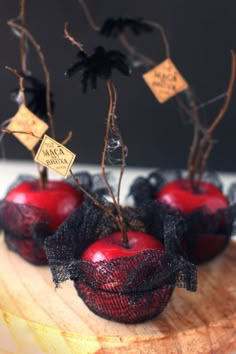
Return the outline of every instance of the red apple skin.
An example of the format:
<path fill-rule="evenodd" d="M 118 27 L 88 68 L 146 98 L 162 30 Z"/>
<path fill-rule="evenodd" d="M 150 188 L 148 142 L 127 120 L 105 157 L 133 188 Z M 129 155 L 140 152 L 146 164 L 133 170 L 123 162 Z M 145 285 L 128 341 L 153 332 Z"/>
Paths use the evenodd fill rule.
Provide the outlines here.
<path fill-rule="evenodd" d="M 28 181 L 19 184 L 6 195 L 5 200 L 17 204 L 23 204 L 40 208 L 46 211 L 50 217 L 50 221 L 47 229 L 52 232 L 57 229 L 62 222 L 83 202 L 83 197 L 81 193 L 68 183 L 61 181 L 48 181 L 46 189 L 42 190 L 38 180 Z M 34 251 L 34 241 L 30 238 L 25 240 L 8 240 L 10 242 L 9 247 L 17 251 L 24 258 L 30 262 L 36 264 L 46 264 L 47 260 L 46 255 L 42 247 L 38 247 L 37 252 Z M 18 225 L 20 230 L 24 230 L 28 228 L 28 225 L 21 224 L 23 225 Z M 8 215 L 8 225 L 14 229 L 13 221 L 10 220 Z M 23 235 L 24 231 L 22 231 Z"/>
<path fill-rule="evenodd" d="M 159 241 L 152 236 L 141 232 L 133 231 L 128 231 L 127 234 L 129 240 L 127 248 L 123 246 L 121 233 L 117 232 L 110 235 L 106 236 L 90 245 L 84 252 L 81 256 L 81 260 L 88 260 L 93 262 L 97 262 L 105 260 L 109 261 L 115 258 L 122 257 L 129 257 L 134 256 L 142 251 L 147 250 L 151 250 L 155 249 L 157 250 L 164 251 L 164 245 Z"/>
<path fill-rule="evenodd" d="M 138 323 L 150 319 L 163 311 L 169 300 L 173 292 L 173 288 L 168 286 L 150 291 L 151 294 L 142 294 L 136 301 L 134 294 L 130 293 L 122 294 L 117 290 L 117 283 L 119 289 L 124 280 L 126 281 L 127 274 L 118 272 L 115 266 L 108 267 L 108 271 L 104 271 L 104 261 L 108 262 L 118 257 L 122 257 L 124 263 L 128 257 L 132 257 L 146 250 L 157 250 L 163 252 L 165 250 L 163 244 L 153 237 L 144 233 L 135 231 L 128 231 L 129 247 L 123 247 L 121 232 L 117 232 L 110 235 L 106 236 L 90 245 L 84 252 L 81 257 L 82 260 L 94 262 L 96 268 L 96 272 L 100 272 L 103 280 L 99 290 L 79 281 L 75 281 L 75 287 L 79 295 L 93 312 L 103 317 L 117 322 L 128 323 Z"/>
<path fill-rule="evenodd" d="M 209 213 L 215 214 L 220 209 L 224 209 L 229 207 L 229 202 L 220 189 L 209 183 L 202 181 L 197 192 L 193 192 L 190 187 L 190 184 L 188 180 L 176 180 L 165 185 L 156 196 L 156 200 L 160 201 L 170 206 L 179 210 L 186 215 L 191 213 L 202 207 L 207 207 Z M 183 247 L 187 254 L 189 260 L 197 264 L 203 263 L 216 256 L 226 245 L 226 239 L 225 235 L 204 233 L 198 236 L 194 250 L 188 250 L 187 244 L 183 243 Z M 221 223 L 224 223 L 223 219 Z"/>

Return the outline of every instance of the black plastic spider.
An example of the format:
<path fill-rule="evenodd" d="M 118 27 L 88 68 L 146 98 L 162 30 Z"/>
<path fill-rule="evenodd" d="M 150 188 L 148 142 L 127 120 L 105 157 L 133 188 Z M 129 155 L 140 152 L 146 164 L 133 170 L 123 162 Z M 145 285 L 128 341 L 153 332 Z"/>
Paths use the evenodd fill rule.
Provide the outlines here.
<path fill-rule="evenodd" d="M 26 102 L 26 106 L 36 115 L 42 119 L 48 121 L 46 101 L 46 88 L 44 84 L 40 81 L 31 75 L 20 73 L 20 75 L 24 77 L 24 90 Z M 12 100 L 18 104 L 23 103 L 19 97 L 19 87 L 18 87 L 11 92 L 11 96 Z M 54 107 L 53 93 L 50 93 L 51 109 L 53 113 Z"/>
<path fill-rule="evenodd" d="M 100 30 L 101 34 L 107 37 L 112 37 L 116 38 L 126 30 L 127 28 L 131 30 L 135 35 L 139 35 L 142 33 L 149 33 L 153 31 L 153 27 L 145 23 L 142 19 L 124 18 L 118 17 L 120 18 L 114 19 L 116 18 L 108 18 L 104 23 Z"/>
<path fill-rule="evenodd" d="M 104 80 L 110 79 L 113 69 L 116 69 L 126 76 L 130 75 L 130 68 L 127 63 L 125 55 L 119 51 L 115 50 L 106 51 L 103 47 L 99 46 L 100 47 L 95 48 L 94 53 L 89 57 L 85 52 L 81 51 L 76 55 L 79 59 L 73 66 L 66 71 L 65 75 L 69 77 L 73 76 L 76 72 L 81 71 L 82 73 L 82 79 L 81 81 L 84 94 L 87 90 L 88 86 L 88 82 L 90 79 L 92 88 L 96 89 L 97 85 L 97 79 L 100 78 Z"/>

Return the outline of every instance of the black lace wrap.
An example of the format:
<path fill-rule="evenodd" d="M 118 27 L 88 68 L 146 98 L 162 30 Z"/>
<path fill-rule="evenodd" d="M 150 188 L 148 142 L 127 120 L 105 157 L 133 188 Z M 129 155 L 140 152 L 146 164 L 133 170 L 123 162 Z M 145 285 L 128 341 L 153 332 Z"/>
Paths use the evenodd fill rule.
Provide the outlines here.
<path fill-rule="evenodd" d="M 45 209 L 40 208 L 24 204 L 17 204 L 3 199 L 0 203 L 0 226 L 4 231 L 4 236 L 6 244 L 10 250 L 14 251 L 29 262 L 35 265 L 46 265 L 48 262 L 43 246 L 45 239 L 53 232 L 49 230 L 50 217 Z M 96 186 L 100 188 L 99 193 L 103 193 L 103 187 L 100 182 L 99 184 L 100 176 L 96 175 L 93 176 L 86 172 L 80 172 L 74 175 L 79 179 L 82 186 L 88 191 L 95 193 Z M 7 193 L 15 187 L 23 182 L 36 180 L 35 177 L 28 175 L 20 175 L 8 189 Z M 67 182 L 71 184 L 76 188 L 78 187 L 72 178 L 68 178 Z"/>
<path fill-rule="evenodd" d="M 183 223 L 176 218 L 159 213 L 159 229 L 162 234 L 163 239 L 169 239 L 166 245 L 171 244 L 170 239 L 174 240 L 170 250 L 165 247 L 165 251 L 152 250 L 143 251 L 132 257 L 120 257 L 107 261 L 93 262 L 85 260 L 81 260 L 81 256 L 87 247 L 100 238 L 118 231 L 118 227 L 111 217 L 106 214 L 103 210 L 95 206 L 91 201 L 87 200 L 59 227 L 56 233 L 45 241 L 45 248 L 55 285 L 58 287 L 60 283 L 68 279 L 73 281 L 78 294 L 93 312 L 104 318 L 123 323 L 136 323 L 148 320 L 162 312 L 168 302 L 175 287 L 181 287 L 195 292 L 197 284 L 195 266 L 188 262 L 179 253 L 174 253 L 175 233 L 181 231 Z M 126 207 L 121 209 L 127 230 L 146 232 L 147 226 L 153 222 L 144 209 L 136 209 Z M 105 201 L 101 201 L 115 214 L 112 205 Z"/>
<path fill-rule="evenodd" d="M 231 204 L 228 208 L 220 209 L 215 213 L 211 213 L 206 207 L 202 207 L 188 214 L 184 214 L 178 209 L 162 204 L 162 209 L 171 214 L 183 218 L 185 225 L 185 231 L 179 237 L 179 244 L 182 248 L 185 255 L 188 260 L 196 264 L 201 264 L 209 261 L 224 251 L 235 231 L 234 222 L 236 218 L 236 186 L 232 186 L 228 198 Z M 155 199 L 162 187 L 168 183 L 177 180 L 186 179 L 185 174 L 179 170 L 173 171 L 163 170 L 157 169 L 146 177 L 138 177 L 131 186 L 130 193 L 133 197 L 135 205 L 142 206 L 149 205 L 149 212 L 156 216 L 159 212 L 160 208 L 160 203 Z M 207 172 L 203 177 L 203 181 L 210 183 L 222 191 L 222 183 L 217 173 L 213 172 L 211 173 Z M 153 223 L 149 231 L 156 235 L 158 234 L 155 218 L 153 215 Z"/>

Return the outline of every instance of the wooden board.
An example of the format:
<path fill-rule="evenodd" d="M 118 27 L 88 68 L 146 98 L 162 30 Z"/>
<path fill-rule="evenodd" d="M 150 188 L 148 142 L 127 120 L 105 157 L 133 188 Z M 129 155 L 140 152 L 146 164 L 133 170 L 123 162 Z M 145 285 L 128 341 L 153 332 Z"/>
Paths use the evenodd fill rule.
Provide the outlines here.
<path fill-rule="evenodd" d="M 44 353 L 57 354 L 82 353 L 115 353 L 149 354 L 192 353 L 236 353 L 236 242 L 232 242 L 225 253 L 209 264 L 199 269 L 199 288 L 197 293 L 189 293 L 182 289 L 176 289 L 165 311 L 157 319 L 138 325 L 126 325 L 110 322 L 99 317 L 90 312 L 77 295 L 70 280 L 59 289 L 55 290 L 48 267 L 40 267 L 31 266 L 14 253 L 7 250 L 1 236 L 0 246 L 0 353 L 40 354 Z"/>

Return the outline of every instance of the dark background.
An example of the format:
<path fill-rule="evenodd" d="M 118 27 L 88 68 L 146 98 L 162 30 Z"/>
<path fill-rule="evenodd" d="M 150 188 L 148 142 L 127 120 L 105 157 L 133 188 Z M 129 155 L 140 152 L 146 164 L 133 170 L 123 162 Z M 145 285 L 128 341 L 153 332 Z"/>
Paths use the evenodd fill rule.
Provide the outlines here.
<path fill-rule="evenodd" d="M 225 92 L 227 87 L 231 64 L 230 49 L 236 49 L 236 0 L 204 0 L 158 0 L 134 1 L 88 0 L 88 5 L 96 20 L 100 26 L 108 16 L 129 16 L 155 20 L 163 25 L 167 33 L 171 50 L 171 58 L 194 90 L 201 104 Z M 90 28 L 84 16 L 78 1 L 74 0 L 27 0 L 27 27 L 41 44 L 50 72 L 56 106 L 54 114 L 58 141 L 63 140 L 69 130 L 73 130 L 73 139 L 68 145 L 77 155 L 77 162 L 99 164 L 104 140 L 105 122 L 109 102 L 105 84 L 100 81 L 97 91 L 89 91 L 87 95 L 82 95 L 79 75 L 69 80 L 64 75 L 64 71 L 75 61 L 77 50 L 63 36 L 64 21 L 69 21 L 69 28 L 74 37 L 85 45 L 86 50 L 91 51 L 95 46 L 102 44 L 108 49 L 121 48 L 117 41 L 104 39 Z M 192 126 L 178 108 L 174 99 L 162 105 L 158 103 L 142 79 L 143 67 L 135 70 L 129 79 L 116 73 L 113 77 L 118 93 L 118 102 L 117 113 L 120 127 L 129 150 L 127 162 L 128 166 L 138 166 L 170 168 L 185 168 L 192 135 Z M 18 85 L 16 77 L 4 69 L 5 64 L 20 69 L 19 50 L 19 41 L 6 24 L 7 20 L 17 17 L 19 13 L 19 0 L 0 0 L 0 81 L 1 91 L 0 112 L 1 122 L 13 116 L 18 108 L 10 98 L 10 91 Z M 214 137 L 216 143 L 208 164 L 210 168 L 225 171 L 236 171 L 235 150 L 236 111 L 234 94 L 229 110 L 215 132 Z M 127 36 L 142 52 L 159 62 L 165 59 L 163 44 L 159 34 L 156 30 L 152 35 L 145 35 L 137 39 L 131 33 Z M 30 154 L 13 136 L 5 136 L 4 143 L 7 158 L 31 158 Z M 44 79 L 39 60 L 32 47 L 28 57 L 28 68 L 39 78 Z M 217 113 L 223 103 L 223 99 L 200 110 L 202 118 L 210 123 Z"/>

